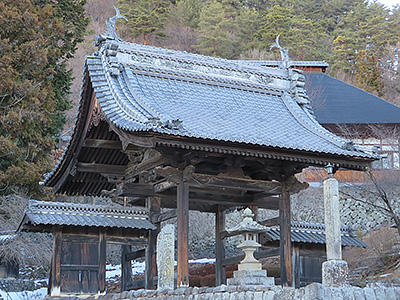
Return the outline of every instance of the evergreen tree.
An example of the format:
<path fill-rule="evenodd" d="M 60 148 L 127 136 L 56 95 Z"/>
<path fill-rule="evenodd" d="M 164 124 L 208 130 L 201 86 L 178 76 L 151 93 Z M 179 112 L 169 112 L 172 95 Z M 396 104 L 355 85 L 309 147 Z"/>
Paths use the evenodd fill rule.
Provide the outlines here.
<path fill-rule="evenodd" d="M 64 123 L 63 111 L 69 108 L 68 91 L 72 80 L 71 73 L 67 70 L 65 61 L 74 54 L 77 45 L 83 38 L 88 21 L 84 13 L 84 1 L 64 0 L 35 2 L 31 0 L 24 0 L 18 1 L 6 0 L 0 3 L 0 75 L 1 79 L 0 84 L 0 194 L 6 194 L 16 192 L 21 192 L 37 197 L 44 196 L 38 184 L 44 174 L 51 166 L 50 152 L 55 145 L 55 137 Z"/>
<path fill-rule="evenodd" d="M 136 39 L 139 38 L 141 43 L 148 44 L 149 38 L 153 35 L 155 36 L 166 37 L 165 31 L 163 31 L 169 10 L 170 2 L 169 0 L 118 0 L 118 7 L 121 12 L 128 20 L 126 26 L 129 30 L 132 39 Z"/>
<path fill-rule="evenodd" d="M 378 94 L 378 96 L 382 96 L 383 86 L 384 86 L 383 81 L 381 76 L 381 72 L 378 67 L 378 61 L 376 55 L 372 54 L 368 51 L 364 50 L 360 50 L 357 54 L 355 60 L 355 82 L 357 86 L 369 92 Z"/>
<path fill-rule="evenodd" d="M 284 42 L 284 46 L 290 48 L 290 58 L 294 60 L 313 60 L 324 59 L 327 55 L 320 46 L 320 41 L 324 39 L 324 36 L 317 23 L 301 15 L 296 14 L 293 8 L 283 7 L 277 5 L 269 9 L 263 19 L 260 29 L 256 35 L 258 39 L 260 48 L 267 48 L 274 43 L 277 35 L 280 35 Z"/>
<path fill-rule="evenodd" d="M 228 2 L 223 3 L 217 0 L 212 0 L 207 3 L 200 13 L 199 32 L 199 41 L 200 43 L 197 47 L 202 54 L 227 58 L 232 58 L 237 55 L 238 47 L 237 25 L 236 22 L 237 12 L 235 6 Z"/>

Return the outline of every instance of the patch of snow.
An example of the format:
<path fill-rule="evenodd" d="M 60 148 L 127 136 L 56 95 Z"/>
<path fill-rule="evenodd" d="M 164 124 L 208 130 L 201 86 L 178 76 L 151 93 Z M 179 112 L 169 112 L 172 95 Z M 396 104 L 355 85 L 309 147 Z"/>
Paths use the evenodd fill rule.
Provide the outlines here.
<path fill-rule="evenodd" d="M 33 291 L 12 292 L 8 292 L 8 293 L 2 290 L 0 290 L 0 297 L 5 300 L 27 300 L 40 299 L 44 298 L 47 294 L 47 288 L 40 288 L 40 289 Z"/>
<path fill-rule="evenodd" d="M 380 277 L 386 277 L 391 275 L 394 273 L 390 273 L 386 274 L 380 275 Z"/>
<path fill-rule="evenodd" d="M 108 279 L 112 278 L 116 276 L 121 276 L 121 265 L 113 265 L 109 264 L 107 265 L 106 266 L 106 278 Z M 133 261 L 132 262 L 132 273 L 133 275 L 142 274 L 145 272 L 145 262 Z M 189 263 L 190 263 L 210 264 L 215 263 L 215 259 L 203 258 L 202 259 L 190 260 L 189 259 Z M 177 263 L 175 260 L 174 264 L 176 267 Z"/>
<path fill-rule="evenodd" d="M 190 260 L 189 259 L 189 263 L 199 263 L 210 264 L 215 263 L 215 259 L 203 258 L 202 259 Z"/>

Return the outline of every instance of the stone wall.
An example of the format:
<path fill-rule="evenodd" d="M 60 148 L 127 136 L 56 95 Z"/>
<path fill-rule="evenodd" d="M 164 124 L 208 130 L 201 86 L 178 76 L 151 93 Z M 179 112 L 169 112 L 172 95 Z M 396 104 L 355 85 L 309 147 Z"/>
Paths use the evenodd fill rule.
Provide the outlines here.
<path fill-rule="evenodd" d="M 9 278 L 11 279 L 0 279 L 0 289 L 1 289 L 6 292 L 16 292 L 27 291 L 31 291 L 35 290 L 36 286 L 34 281 L 32 280 L 13 279 Z"/>
<path fill-rule="evenodd" d="M 348 194 L 354 195 L 354 197 L 362 201 L 357 201 L 348 196 L 340 193 L 340 211 L 341 223 L 347 225 L 351 224 L 356 231 L 360 231 L 364 234 L 371 231 L 381 228 L 386 225 L 391 224 L 392 220 L 383 214 L 371 204 L 365 203 L 371 201 L 372 193 L 365 193 L 363 189 L 356 185 L 350 186 L 339 185 L 339 191 Z M 323 196 L 322 187 L 309 187 L 309 188 L 291 197 L 292 207 L 292 215 L 293 219 L 301 221 L 324 223 Z"/>
<path fill-rule="evenodd" d="M 283 288 L 279 286 L 275 286 L 271 288 L 261 287 L 254 288 L 241 286 L 228 286 L 224 285 L 213 288 L 191 288 L 172 290 L 157 291 L 141 290 L 125 292 L 118 294 L 113 294 L 97 295 L 85 299 L 89 300 L 121 300 L 136 299 L 140 300 L 149 299 L 172 300 L 393 300 L 400 299 L 400 287 L 388 286 L 371 286 L 364 288 L 360 288 L 348 286 L 334 288 L 325 286 L 318 283 L 314 283 L 300 289 L 288 288 Z M 75 300 L 82 299 L 74 296 L 64 297 L 52 297 L 47 299 L 58 300 Z"/>

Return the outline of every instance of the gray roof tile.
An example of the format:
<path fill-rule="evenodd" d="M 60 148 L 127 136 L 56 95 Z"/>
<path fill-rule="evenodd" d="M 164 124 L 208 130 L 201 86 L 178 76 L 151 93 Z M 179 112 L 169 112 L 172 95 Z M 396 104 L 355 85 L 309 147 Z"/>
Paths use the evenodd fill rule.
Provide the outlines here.
<path fill-rule="evenodd" d="M 141 209 L 116 206 L 89 205 L 85 204 L 66 203 L 39 201 L 30 200 L 28 209 L 25 211 L 25 215 L 19 229 L 23 229 L 24 224 L 41 225 L 79 226 L 87 226 L 111 228 L 128 228 L 135 229 L 156 230 L 155 225 L 148 221 L 147 211 Z"/>
<path fill-rule="evenodd" d="M 291 241 L 293 242 L 326 244 L 325 233 L 325 225 L 321 223 L 314 223 L 295 221 L 291 220 Z M 346 226 L 342 225 L 341 230 L 341 238 L 342 246 L 368 247 L 368 245 L 356 237 L 354 232 L 350 226 Z M 271 226 L 263 233 L 266 238 L 271 241 L 280 241 L 280 230 L 279 226 Z"/>
<path fill-rule="evenodd" d="M 88 70 L 92 80 L 96 80 L 95 91 L 100 104 L 105 114 L 116 126 L 131 131 L 149 131 L 196 138 L 235 142 L 314 152 L 363 157 L 370 156 L 360 151 L 350 151 L 342 149 L 346 141 L 325 130 L 312 117 L 308 109 L 298 104 L 295 99 L 295 93 L 291 86 L 295 77 L 304 82 L 303 76 L 292 70 L 282 70 L 271 68 L 262 68 L 227 60 L 197 55 L 176 51 L 120 42 L 117 56 L 110 58 L 104 53 L 105 44 L 99 51 L 99 56 L 92 56 L 87 60 Z M 101 62 L 104 70 L 108 70 L 110 62 L 118 65 L 120 72 L 117 77 L 108 71 L 101 75 L 97 68 Z M 180 120 L 182 125 L 181 129 L 174 129 L 164 126 L 169 120 Z M 159 125 L 149 126 L 150 120 L 155 117 L 160 120 Z M 304 94 L 303 89 L 298 87 L 300 94 Z"/>

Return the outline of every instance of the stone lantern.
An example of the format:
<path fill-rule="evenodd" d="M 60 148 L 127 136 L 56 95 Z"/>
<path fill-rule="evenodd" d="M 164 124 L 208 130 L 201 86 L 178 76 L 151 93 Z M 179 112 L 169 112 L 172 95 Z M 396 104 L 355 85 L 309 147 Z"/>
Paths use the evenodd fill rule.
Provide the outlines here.
<path fill-rule="evenodd" d="M 253 220 L 254 213 L 247 207 L 244 211 L 244 218 L 242 222 L 233 228 L 226 230 L 231 233 L 237 232 L 242 234 L 242 242 L 237 247 L 241 249 L 245 252 L 245 257 L 238 266 L 238 271 L 234 271 L 234 277 L 227 280 L 228 285 L 257 285 L 270 286 L 274 285 L 274 277 L 267 277 L 267 271 L 262 269 L 262 265 L 258 260 L 254 258 L 254 252 L 261 246 L 257 241 L 257 234 L 267 229 Z"/>

